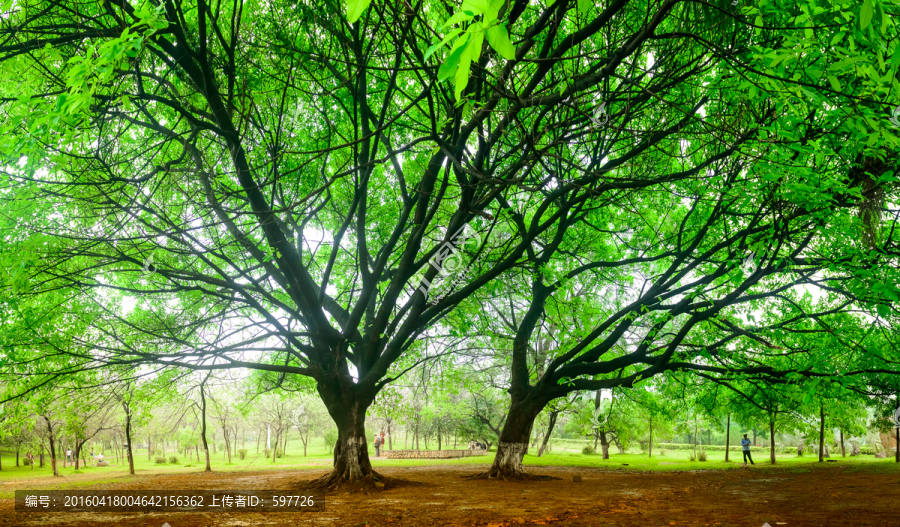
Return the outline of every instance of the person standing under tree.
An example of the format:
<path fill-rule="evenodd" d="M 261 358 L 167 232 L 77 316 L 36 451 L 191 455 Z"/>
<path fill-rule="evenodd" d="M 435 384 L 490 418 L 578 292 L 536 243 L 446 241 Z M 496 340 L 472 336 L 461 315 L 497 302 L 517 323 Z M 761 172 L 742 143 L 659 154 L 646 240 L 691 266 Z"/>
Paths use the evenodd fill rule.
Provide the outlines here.
<path fill-rule="evenodd" d="M 375 457 L 379 457 L 380 455 L 380 445 L 379 441 L 380 439 L 377 433 L 376 433 L 374 441 L 375 453 Z"/>
<path fill-rule="evenodd" d="M 755 464 L 754 463 L 751 456 L 750 447 L 751 442 L 748 438 L 746 433 L 741 441 L 743 454 L 744 462 L 745 467 L 749 458 L 749 460 L 751 465 Z"/>

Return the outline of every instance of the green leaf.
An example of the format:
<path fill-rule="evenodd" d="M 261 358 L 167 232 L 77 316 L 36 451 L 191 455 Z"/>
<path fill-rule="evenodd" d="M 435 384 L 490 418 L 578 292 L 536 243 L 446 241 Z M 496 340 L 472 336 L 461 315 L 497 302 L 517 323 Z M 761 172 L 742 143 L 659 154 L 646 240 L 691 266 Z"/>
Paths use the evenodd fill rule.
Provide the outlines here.
<path fill-rule="evenodd" d="M 841 84 L 840 84 L 838 79 L 834 76 L 828 76 L 828 80 L 831 85 L 832 89 L 836 91 L 841 91 Z"/>
<path fill-rule="evenodd" d="M 900 67 L 900 42 L 894 46 L 895 48 L 891 60 L 891 68 L 895 73 Z"/>
<path fill-rule="evenodd" d="M 872 19 L 874 12 L 874 8 L 872 0 L 865 0 L 861 9 L 860 16 L 860 25 L 861 29 L 866 29 L 870 23 Z"/>
<path fill-rule="evenodd" d="M 453 38 L 460 34 L 463 30 L 456 28 L 451 31 L 447 36 L 438 43 L 433 45 L 429 47 L 424 56 L 424 59 L 427 60 L 436 50 L 445 45 Z"/>
<path fill-rule="evenodd" d="M 457 41 L 455 48 L 440 67 L 438 73 L 438 80 L 443 81 L 448 79 L 455 73 L 462 55 L 466 48 L 465 44 L 472 34 L 467 33 Z"/>
<path fill-rule="evenodd" d="M 471 67 L 471 63 L 479 58 L 484 38 L 484 32 L 476 32 L 470 37 L 464 51 L 461 55 L 455 77 L 455 97 L 457 101 L 461 101 L 461 95 L 468 83 Z"/>
<path fill-rule="evenodd" d="M 501 25 L 496 25 L 487 29 L 486 34 L 487 39 L 493 49 L 504 58 L 508 60 L 512 60 L 515 59 L 515 48 L 509 39 L 505 26 Z"/>
<path fill-rule="evenodd" d="M 370 4 L 371 0 L 347 0 L 347 19 L 351 24 L 356 23 L 364 11 Z"/>
<path fill-rule="evenodd" d="M 592 0 L 578 0 L 577 5 L 577 9 L 580 14 L 584 14 L 588 13 L 592 5 Z"/>
<path fill-rule="evenodd" d="M 471 20 L 474 16 L 462 11 L 456 13 L 444 22 L 441 28 L 445 28 L 461 22 Z"/>
<path fill-rule="evenodd" d="M 876 307 L 879 316 L 883 317 L 887 317 L 890 313 L 890 309 L 886 305 L 882 304 L 878 304 Z"/>

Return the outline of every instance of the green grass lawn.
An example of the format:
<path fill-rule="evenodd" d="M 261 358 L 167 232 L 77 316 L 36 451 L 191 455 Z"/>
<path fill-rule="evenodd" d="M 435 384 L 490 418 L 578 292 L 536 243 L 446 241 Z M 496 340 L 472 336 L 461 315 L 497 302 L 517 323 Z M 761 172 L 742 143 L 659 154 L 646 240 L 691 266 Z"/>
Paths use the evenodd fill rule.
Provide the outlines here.
<path fill-rule="evenodd" d="M 647 471 L 717 470 L 738 468 L 743 464 L 740 453 L 731 453 L 729 463 L 724 461 L 725 452 L 708 452 L 707 462 L 689 461 L 690 451 L 663 451 L 655 449 L 652 459 L 645 453 L 618 454 L 615 448 L 611 449 L 610 459 L 604 461 L 601 455 L 584 455 L 580 451 L 586 441 L 556 442 L 552 451 L 538 458 L 534 449 L 523 459 L 526 466 L 565 466 Z M 63 468 L 60 460 L 60 478 L 53 478 L 47 457 L 44 467 L 15 467 L 15 454 L 8 451 L 1 451 L 2 467 L 0 474 L 0 498 L 12 498 L 14 489 L 48 488 L 73 488 L 131 478 L 127 465 L 120 458 L 117 463 L 115 457 L 105 456 L 112 466 L 106 467 L 81 466 L 77 472 L 72 466 Z M 254 445 L 248 444 L 247 459 L 241 460 L 235 455 L 229 465 L 221 451 L 211 456 L 213 471 L 230 472 L 272 470 L 328 470 L 332 465 L 332 456 L 326 449 L 323 438 L 315 438 L 310 444 L 307 457 L 303 456 L 302 444 L 298 441 L 288 443 L 287 453 L 273 463 L 271 457 L 263 458 L 262 451 L 257 455 Z M 148 459 L 146 448 L 136 451 L 136 476 L 198 472 L 206 466 L 193 455 L 191 461 L 178 453 L 178 464 L 158 464 Z M 493 461 L 493 452 L 488 455 L 458 459 L 418 459 L 414 460 L 374 459 L 371 463 L 376 467 L 463 465 L 483 465 Z M 894 463 L 893 458 L 875 459 L 872 455 L 841 458 L 839 454 L 830 458 L 838 461 L 826 465 L 847 465 L 849 470 L 861 470 L 875 472 L 900 472 L 900 464 Z M 776 459 L 779 467 L 788 470 L 805 470 L 819 464 L 815 455 L 779 454 Z M 770 467 L 768 452 L 754 452 L 754 460 L 759 467 Z M 402 449 L 402 442 L 395 442 L 395 449 Z M 166 453 L 166 457 L 173 455 L 171 451 Z"/>

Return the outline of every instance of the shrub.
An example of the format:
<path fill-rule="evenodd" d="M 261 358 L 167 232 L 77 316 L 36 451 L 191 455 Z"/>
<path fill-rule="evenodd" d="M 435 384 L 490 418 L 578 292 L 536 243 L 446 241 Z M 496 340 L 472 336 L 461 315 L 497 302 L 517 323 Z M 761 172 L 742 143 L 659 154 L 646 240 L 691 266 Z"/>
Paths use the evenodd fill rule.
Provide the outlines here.
<path fill-rule="evenodd" d="M 238 457 L 242 460 L 244 460 L 248 452 L 247 449 L 240 449 L 238 450 L 237 451 Z"/>
<path fill-rule="evenodd" d="M 589 446 L 585 446 L 582 450 L 582 454 L 585 455 L 595 455 L 596 453 L 594 449 L 591 445 L 587 445 Z"/>
<path fill-rule="evenodd" d="M 659 451 L 658 455 L 661 456 L 666 456 L 667 451 L 664 449 L 663 449 Z"/>
<path fill-rule="evenodd" d="M 168 458 L 170 464 L 177 464 L 178 462 L 178 457 L 173 455 Z"/>
<path fill-rule="evenodd" d="M 275 457 L 278 458 L 282 458 L 284 455 L 283 449 L 279 448 L 278 447 L 275 451 Z"/>
<path fill-rule="evenodd" d="M 333 450 L 338 438 L 338 433 L 334 430 L 329 430 L 324 436 L 324 440 L 329 453 Z"/>
<path fill-rule="evenodd" d="M 269 458 L 271 454 L 271 450 L 268 448 L 264 448 L 263 452 L 264 454 L 264 458 Z"/>
<path fill-rule="evenodd" d="M 690 454 L 689 452 L 689 461 L 694 462 L 692 461 L 696 461 L 697 457 L 692 451 Z"/>
<path fill-rule="evenodd" d="M 698 452 L 697 456 L 699 461 L 703 462 L 707 461 L 707 454 L 705 450 L 702 450 Z"/>
<path fill-rule="evenodd" d="M 23 458 L 23 465 L 26 466 L 30 466 L 31 464 L 31 460 L 28 458 Z"/>
<path fill-rule="evenodd" d="M 216 449 L 219 451 L 224 451 L 225 449 L 225 443 L 223 442 L 220 442 L 216 443 Z"/>
<path fill-rule="evenodd" d="M 165 464 L 166 462 L 166 458 L 163 456 L 156 456 L 155 459 L 155 463 L 158 464 Z"/>
<path fill-rule="evenodd" d="M 676 443 L 659 443 L 658 447 L 673 450 L 694 450 L 695 445 L 691 443 L 682 444 Z M 702 448 L 708 451 L 717 451 L 725 452 L 725 445 L 702 445 Z M 739 443 L 737 444 L 731 444 L 729 450 L 732 452 L 739 452 L 743 449 Z M 768 447 L 762 447 L 750 446 L 751 452 L 764 452 L 768 450 Z"/>

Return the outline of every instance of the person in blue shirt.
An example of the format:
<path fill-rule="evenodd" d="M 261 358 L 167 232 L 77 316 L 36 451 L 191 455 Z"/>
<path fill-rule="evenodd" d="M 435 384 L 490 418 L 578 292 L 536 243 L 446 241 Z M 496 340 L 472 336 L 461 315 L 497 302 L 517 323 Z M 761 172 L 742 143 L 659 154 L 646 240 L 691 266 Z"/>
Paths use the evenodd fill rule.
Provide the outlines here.
<path fill-rule="evenodd" d="M 744 438 L 741 441 L 742 449 L 743 453 L 744 465 L 747 465 L 748 458 L 752 466 L 754 463 L 752 459 L 750 449 L 751 441 L 748 439 L 747 434 L 744 434 Z"/>

